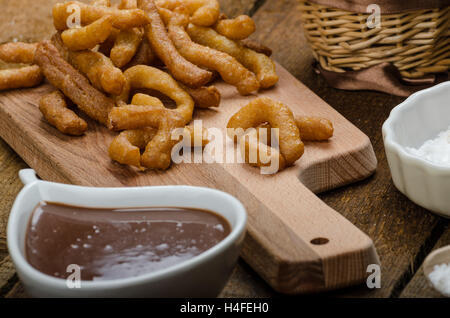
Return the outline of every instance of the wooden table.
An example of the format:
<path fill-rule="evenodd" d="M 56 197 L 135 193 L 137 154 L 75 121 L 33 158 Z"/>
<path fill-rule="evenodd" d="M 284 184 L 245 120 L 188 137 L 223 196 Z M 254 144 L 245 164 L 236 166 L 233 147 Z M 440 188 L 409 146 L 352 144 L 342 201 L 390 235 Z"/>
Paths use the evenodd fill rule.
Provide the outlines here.
<path fill-rule="evenodd" d="M 332 292 L 326 295 L 334 297 L 440 297 L 428 286 L 421 267 L 424 258 L 433 250 L 450 243 L 450 229 L 448 220 L 437 216 L 411 202 L 396 189 L 392 182 L 384 150 L 381 132 L 381 127 L 392 108 L 401 102 L 402 98 L 369 91 L 355 92 L 343 91 L 330 88 L 322 78 L 314 73 L 312 66 L 313 58 L 302 31 L 296 0 L 220 0 L 223 10 L 228 15 L 249 14 L 256 20 L 258 31 L 251 37 L 273 48 L 275 59 L 312 90 L 370 137 L 379 163 L 377 171 L 373 177 L 355 184 L 321 194 L 320 198 L 347 218 L 373 239 L 382 263 L 381 289 L 369 290 L 365 285 Z M 0 297 L 26 297 L 7 252 L 6 241 L 6 227 L 9 211 L 16 195 L 22 186 L 17 176 L 19 170 L 28 167 L 8 145 L 0 139 Z M 52 29 L 50 14 L 52 5 L 56 0 L 43 1 L 23 0 L 10 1 L 0 0 L 0 43 L 15 39 L 34 41 L 49 36 Z M 222 297 L 264 297 L 277 295 L 245 262 L 240 261 L 228 284 L 221 294 Z"/>

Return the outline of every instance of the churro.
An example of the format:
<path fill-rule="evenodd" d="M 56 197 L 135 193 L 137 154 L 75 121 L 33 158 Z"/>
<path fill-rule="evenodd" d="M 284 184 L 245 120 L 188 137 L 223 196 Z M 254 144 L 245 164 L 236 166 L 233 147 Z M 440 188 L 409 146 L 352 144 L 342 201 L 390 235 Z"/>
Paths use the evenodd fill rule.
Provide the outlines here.
<path fill-rule="evenodd" d="M 35 86 L 40 84 L 43 79 L 43 75 L 38 65 L 33 65 L 31 66 L 26 66 L 19 68 L 8 69 L 0 70 L 0 91 L 3 90 L 21 88 L 27 88 Z"/>
<path fill-rule="evenodd" d="M 108 125 L 108 115 L 110 111 L 115 105 L 114 101 L 107 97 L 98 90 L 91 86 L 88 80 L 82 75 L 62 57 L 57 48 L 49 41 L 44 41 L 38 44 L 35 56 L 35 61 L 40 67 L 44 75 L 52 85 L 60 90 L 85 113 L 92 118 L 105 125 Z"/>
<path fill-rule="evenodd" d="M 246 15 L 241 15 L 237 17 L 232 19 L 219 19 L 219 20 L 214 27 L 217 32 L 226 37 L 233 40 L 242 40 L 247 38 L 256 31 L 256 26 L 252 18 Z"/>
<path fill-rule="evenodd" d="M 204 85 L 210 81 L 212 76 L 211 72 L 202 69 L 187 60 L 181 56 L 170 39 L 167 33 L 166 28 L 161 18 L 157 8 L 153 0 L 138 0 L 138 6 L 145 11 L 151 21 L 150 24 L 145 27 L 145 31 L 152 48 L 157 56 L 161 59 L 168 68 L 175 79 L 191 87 L 199 87 Z"/>
<path fill-rule="evenodd" d="M 177 7 L 173 13 L 165 16 L 170 16 L 168 24 L 169 35 L 175 46 L 181 55 L 194 64 L 219 72 L 222 78 L 225 82 L 235 86 L 242 95 L 247 95 L 259 89 L 259 82 L 253 73 L 248 70 L 234 58 L 228 54 L 193 42 L 185 30 L 189 22 L 187 13 L 183 7 Z"/>
<path fill-rule="evenodd" d="M 177 105 L 176 111 L 182 116 L 186 124 L 191 121 L 194 108 L 194 101 L 187 92 L 182 89 L 179 85 L 170 75 L 165 72 L 153 67 L 141 65 L 137 65 L 126 70 L 124 74 L 127 79 L 127 84 L 118 100 L 128 104 L 130 92 L 131 90 L 144 88 L 156 90 L 172 99 Z"/>
<path fill-rule="evenodd" d="M 276 102 L 268 98 L 258 98 L 253 100 L 248 104 L 240 109 L 237 113 L 232 116 L 227 124 L 228 134 L 232 137 L 236 138 L 236 129 L 240 128 L 244 130 L 268 122 L 272 128 L 278 129 L 280 154 L 284 157 L 287 166 L 291 165 L 303 155 L 304 149 L 304 145 L 301 139 L 299 130 L 295 122 L 294 116 L 289 108 L 280 102 Z"/>
<path fill-rule="evenodd" d="M 79 8 L 80 18 L 81 25 L 88 25 L 105 16 L 112 16 L 112 25 L 118 29 L 130 29 L 136 27 L 141 27 L 149 23 L 148 17 L 146 15 L 142 10 L 138 9 L 120 10 L 117 8 L 101 6 L 91 5 L 76 1 L 69 1 L 62 3 L 57 3 L 53 8 L 53 20 L 56 30 L 61 31 L 68 29 L 68 18 L 74 13 L 69 8 L 74 7 Z"/>
<path fill-rule="evenodd" d="M 200 27 L 190 23 L 187 29 L 189 35 L 193 41 L 226 53 L 232 56 L 247 68 L 255 74 L 262 88 L 269 88 L 275 85 L 278 81 L 278 77 L 275 70 L 275 63 L 270 58 L 265 55 L 246 48 L 240 44 L 218 33 L 211 28 Z"/>
<path fill-rule="evenodd" d="M 87 123 L 75 113 L 67 107 L 64 95 L 57 90 L 42 97 L 39 104 L 39 108 L 44 117 L 50 124 L 56 128 L 61 132 L 65 134 L 78 136 L 83 134 L 87 129 Z"/>

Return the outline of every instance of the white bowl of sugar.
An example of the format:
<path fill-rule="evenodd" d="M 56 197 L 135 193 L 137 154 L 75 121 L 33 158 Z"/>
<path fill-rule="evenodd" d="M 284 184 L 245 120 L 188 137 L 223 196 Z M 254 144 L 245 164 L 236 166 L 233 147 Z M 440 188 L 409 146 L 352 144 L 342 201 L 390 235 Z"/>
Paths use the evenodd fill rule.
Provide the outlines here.
<path fill-rule="evenodd" d="M 383 126 L 383 136 L 386 154 L 393 181 L 398 190 L 404 194 L 411 200 L 417 204 L 444 217 L 450 218 L 450 80 L 425 90 L 420 91 L 412 95 L 399 105 L 394 108 Z"/>

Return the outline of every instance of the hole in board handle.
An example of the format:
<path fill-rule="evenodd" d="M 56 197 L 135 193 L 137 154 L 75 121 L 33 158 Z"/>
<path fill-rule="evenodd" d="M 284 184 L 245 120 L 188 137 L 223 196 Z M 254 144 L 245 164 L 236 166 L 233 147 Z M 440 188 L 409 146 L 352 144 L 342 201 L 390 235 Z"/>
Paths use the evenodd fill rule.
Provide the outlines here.
<path fill-rule="evenodd" d="M 329 241 L 329 239 L 321 237 L 317 237 L 319 238 L 315 238 L 310 241 L 311 244 L 316 245 L 323 245 L 328 243 Z"/>

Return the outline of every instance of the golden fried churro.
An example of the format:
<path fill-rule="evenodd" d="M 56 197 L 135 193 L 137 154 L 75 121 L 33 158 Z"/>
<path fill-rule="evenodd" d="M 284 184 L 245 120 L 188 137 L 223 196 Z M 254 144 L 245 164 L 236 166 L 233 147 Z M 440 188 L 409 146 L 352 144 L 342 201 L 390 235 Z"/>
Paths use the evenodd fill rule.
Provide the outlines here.
<path fill-rule="evenodd" d="M 220 103 L 221 97 L 219 90 L 214 86 L 203 87 L 197 88 L 190 88 L 183 85 L 182 88 L 191 96 L 194 101 L 196 108 L 205 108 L 218 107 Z"/>
<path fill-rule="evenodd" d="M 64 59 L 53 44 L 49 41 L 45 41 L 38 44 L 35 56 L 35 61 L 41 68 L 45 76 L 52 85 L 60 90 L 85 113 L 92 118 L 105 125 L 108 123 L 108 115 L 110 111 L 115 105 L 114 101 L 107 97 L 99 91 L 90 85 L 89 81 L 82 75 Z"/>
<path fill-rule="evenodd" d="M 26 88 L 36 86 L 40 84 L 43 79 L 43 75 L 38 65 L 32 65 L 19 68 L 9 69 L 0 70 L 0 91 L 3 90 L 19 88 Z"/>
<path fill-rule="evenodd" d="M 334 129 L 332 124 L 330 120 L 324 118 L 316 117 L 299 116 L 295 116 L 295 121 L 299 129 L 302 140 L 309 141 L 322 141 L 330 139 L 333 135 Z"/>
<path fill-rule="evenodd" d="M 149 142 L 155 137 L 158 131 L 156 128 L 150 127 L 145 127 L 145 128 L 130 130 L 125 130 L 115 137 L 109 147 L 109 155 L 111 159 L 125 165 L 129 165 L 141 168 L 141 155 L 140 151 L 144 149 Z M 187 146 L 191 147 L 198 144 L 202 147 L 206 146 L 209 142 L 209 138 L 207 129 L 199 130 L 194 130 L 194 126 L 186 126 L 182 135 L 190 137 L 189 143 Z"/>
<path fill-rule="evenodd" d="M 291 165 L 303 155 L 304 149 L 304 145 L 300 137 L 300 133 L 294 119 L 294 116 L 289 108 L 280 102 L 276 102 L 268 98 L 258 98 L 253 100 L 248 104 L 240 109 L 237 113 L 232 116 L 229 121 L 227 126 L 228 130 L 230 137 L 235 136 L 233 129 L 241 128 L 245 130 L 252 127 L 256 127 L 261 124 L 268 122 L 272 128 L 277 128 L 279 135 L 279 144 L 280 152 L 286 161 L 286 165 Z"/>
<path fill-rule="evenodd" d="M 217 32 L 226 37 L 233 40 L 242 40 L 247 38 L 256 31 L 256 26 L 252 18 L 246 15 L 241 15 L 237 17 L 232 19 L 220 19 L 214 27 Z"/>
<path fill-rule="evenodd" d="M 259 53 L 263 54 L 269 57 L 272 55 L 272 50 L 268 47 L 256 41 L 249 39 L 244 39 L 239 42 L 241 45 L 245 47 L 258 53 Z"/>
<path fill-rule="evenodd" d="M 61 31 L 68 29 L 67 20 L 72 13 L 70 9 L 71 6 L 77 6 L 80 10 L 81 25 L 88 25 L 105 16 L 112 16 L 112 23 L 115 28 L 120 29 L 130 29 L 136 27 L 141 27 L 149 23 L 149 21 L 145 13 L 141 9 L 120 10 L 116 8 L 101 6 L 88 5 L 78 1 L 70 1 L 62 3 L 57 3 L 53 8 L 53 19 L 56 30 Z"/>
<path fill-rule="evenodd" d="M 217 0 L 155 0 L 158 7 L 167 9 L 172 11 L 176 8 L 180 6 L 184 6 L 188 9 L 190 16 L 190 22 L 200 26 L 211 26 L 216 23 L 219 18 L 220 12 L 220 6 Z"/>
<path fill-rule="evenodd" d="M 183 7 L 178 7 L 170 16 L 168 24 L 169 35 L 179 53 L 189 61 L 195 64 L 209 69 L 218 71 L 224 81 L 236 87 L 241 94 L 247 95 L 259 89 L 259 82 L 253 73 L 248 70 L 234 58 L 226 53 L 192 42 L 188 34 L 186 33 L 185 28 L 188 24 L 188 16 L 186 11 L 183 11 Z"/>
<path fill-rule="evenodd" d="M 270 58 L 263 54 L 258 53 L 244 47 L 240 44 L 221 35 L 211 28 L 200 27 L 190 23 L 187 29 L 189 35 L 193 41 L 226 53 L 232 56 L 252 72 L 256 74 L 262 88 L 269 88 L 275 85 L 278 81 L 278 77 L 275 70 L 275 63 Z"/>
<path fill-rule="evenodd" d="M 78 136 L 83 134 L 87 129 L 87 123 L 75 113 L 68 108 L 63 94 L 58 91 L 55 91 L 42 97 L 39 104 L 39 108 L 44 117 L 51 125 L 55 127 L 61 132 L 65 134 Z"/>
<path fill-rule="evenodd" d="M 111 7 L 111 3 L 110 0 L 93 0 L 89 3 L 94 6 L 98 6 Z"/>
<path fill-rule="evenodd" d="M 160 99 L 157 98 L 146 94 L 138 93 L 133 96 L 131 103 L 133 105 L 138 105 L 157 106 L 163 108 L 164 108 L 164 104 L 162 103 Z"/>
<path fill-rule="evenodd" d="M 278 162 L 278 166 L 275 172 L 283 170 L 286 166 L 286 161 L 284 157 L 280 153 L 278 150 L 265 143 L 260 141 L 260 136 L 267 131 L 266 141 L 270 142 L 270 125 L 268 128 L 264 127 L 262 128 L 252 129 L 248 132 L 241 136 L 239 140 L 239 144 L 241 153 L 244 157 L 245 162 L 252 166 L 261 167 L 266 167 L 271 165 L 274 161 Z"/>
<path fill-rule="evenodd" d="M 64 44 L 71 50 L 76 51 L 92 49 L 98 44 L 104 42 L 108 38 L 111 33 L 112 29 L 112 16 L 105 16 L 87 26 L 79 28 L 74 28 L 65 30 L 61 33 L 61 37 Z"/>
<path fill-rule="evenodd" d="M 138 65 L 148 65 L 152 64 L 155 59 L 155 56 L 151 48 L 147 38 L 144 38 L 141 42 L 139 47 L 136 53 L 132 59 L 124 68 L 125 69 Z"/>
<path fill-rule="evenodd" d="M 334 130 L 332 122 L 326 118 L 318 117 L 301 116 L 297 115 L 295 119 L 296 124 L 299 129 L 300 135 L 302 141 L 322 141 L 329 140 L 333 136 Z M 267 123 L 260 125 L 259 124 L 258 128 L 267 133 L 267 137 L 268 145 L 270 145 L 271 135 L 271 128 L 270 124 Z M 258 139 L 259 135 L 260 130 L 258 130 Z M 263 130 L 266 129 L 266 131 Z"/>
<path fill-rule="evenodd" d="M 7 43 L 0 45 L 0 60 L 9 63 L 20 63 L 29 64 L 33 63 L 35 53 L 37 44 L 35 43 L 29 43 L 18 42 L 14 43 Z"/>
<path fill-rule="evenodd" d="M 122 131 L 119 135 L 114 138 L 109 147 L 108 152 L 111 159 L 125 165 L 130 165 L 141 169 L 141 155 L 140 151 L 145 148 L 148 143 L 153 139 L 157 132 L 157 129 L 150 127 L 140 129 L 132 130 L 128 130 Z"/>
<path fill-rule="evenodd" d="M 114 65 L 120 68 L 124 66 L 132 60 L 136 53 L 142 41 L 143 37 L 143 28 L 132 28 L 134 29 L 120 31 L 115 40 L 115 42 L 110 52 L 110 58 Z"/>
<path fill-rule="evenodd" d="M 99 52 L 87 51 L 80 51 L 78 52 L 71 52 L 69 55 L 69 60 L 73 66 L 74 66 L 82 73 L 86 75 L 94 87 L 107 93 L 114 95 L 120 95 L 126 83 L 126 79 L 121 70 L 115 67 L 109 59 Z"/>
<path fill-rule="evenodd" d="M 157 8 L 153 0 L 138 0 L 138 6 L 145 11 L 151 21 L 150 24 L 145 27 L 145 31 L 152 48 L 157 56 L 161 59 L 168 68 L 175 79 L 191 87 L 199 87 L 204 85 L 210 81 L 212 76 L 211 72 L 202 69 L 187 60 L 181 56 L 170 39 L 167 33 L 166 28 L 161 18 Z"/>
<path fill-rule="evenodd" d="M 147 145 L 144 153 L 141 158 L 141 164 L 145 167 L 155 169 L 166 169 L 170 166 L 171 160 L 171 151 L 177 140 L 172 140 L 172 131 L 177 128 L 184 127 L 184 120 L 177 112 L 156 106 L 148 106 L 126 105 L 119 107 L 115 107 L 110 114 L 110 125 L 114 130 L 135 129 L 149 127 L 153 127 L 158 129 L 157 133 L 151 141 Z"/>
<path fill-rule="evenodd" d="M 194 107 L 194 102 L 188 93 L 182 89 L 176 81 L 168 74 L 156 68 L 142 65 L 138 65 L 126 70 L 124 74 L 127 79 L 127 84 L 121 96 L 118 97 L 118 100 L 128 103 L 130 90 L 146 88 L 144 89 L 152 89 L 158 91 L 172 99 L 177 105 L 176 111 L 184 118 L 185 124 L 189 123 L 191 121 Z"/>
<path fill-rule="evenodd" d="M 115 67 L 109 58 L 103 55 L 102 53 L 88 50 L 78 51 L 69 51 L 63 44 L 59 33 L 56 33 L 52 38 L 52 42 L 66 60 L 79 71 L 86 76 L 94 87 L 100 90 L 113 95 L 121 95 L 123 88 L 126 84 L 126 80 L 121 70 Z"/>
<path fill-rule="evenodd" d="M 118 9 L 122 9 L 120 10 L 127 9 L 133 9 L 137 8 L 137 0 L 121 0 L 121 1 L 118 6 Z"/>

